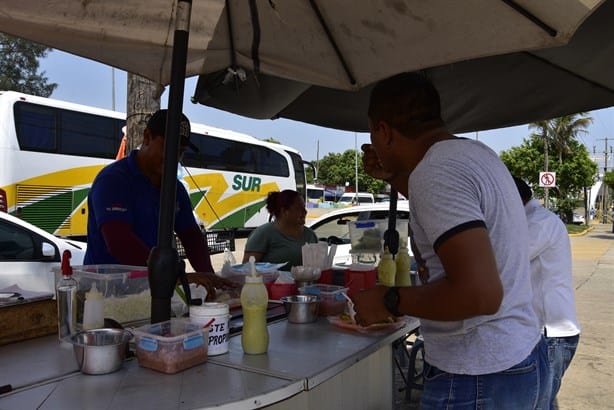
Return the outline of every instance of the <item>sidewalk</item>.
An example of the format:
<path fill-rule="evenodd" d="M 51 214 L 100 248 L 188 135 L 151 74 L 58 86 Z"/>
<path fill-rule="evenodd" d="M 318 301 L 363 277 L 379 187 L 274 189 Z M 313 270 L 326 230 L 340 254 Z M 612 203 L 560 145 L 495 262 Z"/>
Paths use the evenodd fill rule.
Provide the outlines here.
<path fill-rule="evenodd" d="M 559 407 L 564 410 L 603 409 L 614 409 L 614 330 L 614 235 L 610 224 L 596 224 L 593 229 L 585 235 L 571 238 L 576 300 L 578 318 L 582 327 L 580 342 L 574 358 L 563 379 L 562 386 L 558 396 Z"/>

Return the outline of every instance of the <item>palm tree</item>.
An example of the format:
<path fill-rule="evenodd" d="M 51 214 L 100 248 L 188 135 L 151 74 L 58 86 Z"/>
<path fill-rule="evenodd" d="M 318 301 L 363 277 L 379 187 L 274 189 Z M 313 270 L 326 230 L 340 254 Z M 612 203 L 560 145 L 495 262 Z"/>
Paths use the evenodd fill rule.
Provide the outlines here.
<path fill-rule="evenodd" d="M 564 116 L 550 120 L 552 127 L 552 138 L 551 140 L 558 155 L 559 164 L 563 163 L 563 155 L 570 152 L 569 142 L 576 139 L 582 133 L 586 133 L 588 127 L 592 122 L 592 117 L 586 115 L 587 113 L 582 112 L 580 113 Z"/>
<path fill-rule="evenodd" d="M 549 148 L 553 148 L 557 155 L 560 165 L 563 161 L 563 155 L 570 153 L 570 142 L 577 139 L 580 134 L 587 132 L 587 128 L 592 122 L 592 117 L 588 116 L 586 112 L 582 112 L 547 120 L 538 121 L 529 124 L 529 129 L 533 129 L 538 130 L 530 136 L 544 141 L 545 163 L 546 172 L 547 170 L 548 152 Z"/>
<path fill-rule="evenodd" d="M 584 111 L 580 113 L 568 115 L 548 120 L 537 121 L 529 124 L 529 129 L 538 130 L 530 136 L 544 141 L 544 171 L 548 172 L 549 148 L 552 148 L 557 155 L 559 164 L 563 163 L 564 154 L 570 154 L 570 145 L 571 141 L 575 141 L 581 133 L 586 133 L 588 127 L 592 122 L 592 117 L 588 116 Z M 548 208 L 548 189 L 545 189 L 544 205 Z"/>

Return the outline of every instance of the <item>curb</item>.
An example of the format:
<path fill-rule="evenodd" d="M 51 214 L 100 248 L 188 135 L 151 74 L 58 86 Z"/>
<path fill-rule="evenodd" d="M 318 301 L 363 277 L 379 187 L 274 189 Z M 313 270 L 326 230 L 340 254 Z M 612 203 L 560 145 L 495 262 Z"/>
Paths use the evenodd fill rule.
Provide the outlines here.
<path fill-rule="evenodd" d="M 596 228 L 593 226 L 589 226 L 588 228 L 583 231 L 578 233 L 568 234 L 569 237 L 576 237 L 583 236 L 594 229 Z"/>

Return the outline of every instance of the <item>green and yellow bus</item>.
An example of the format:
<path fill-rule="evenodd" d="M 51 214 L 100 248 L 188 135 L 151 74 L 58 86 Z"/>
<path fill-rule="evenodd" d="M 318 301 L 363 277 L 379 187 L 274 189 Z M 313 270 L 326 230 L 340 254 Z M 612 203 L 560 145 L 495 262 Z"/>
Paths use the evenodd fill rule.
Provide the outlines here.
<path fill-rule="evenodd" d="M 7 211 L 57 236 L 82 238 L 86 235 L 87 217 L 87 195 L 93 179 L 101 169 L 115 159 L 123 136 L 122 129 L 125 125 L 125 114 L 62 101 L 12 92 L 0 92 L 0 190 L 5 190 Z M 262 141 L 247 135 L 193 123 L 191 141 L 199 148 L 199 152 L 185 151 L 179 172 L 191 198 L 195 213 L 206 229 L 252 229 L 268 221 L 269 216 L 264 205 L 267 192 L 290 188 L 306 194 L 305 164 L 299 152 L 291 147 Z"/>

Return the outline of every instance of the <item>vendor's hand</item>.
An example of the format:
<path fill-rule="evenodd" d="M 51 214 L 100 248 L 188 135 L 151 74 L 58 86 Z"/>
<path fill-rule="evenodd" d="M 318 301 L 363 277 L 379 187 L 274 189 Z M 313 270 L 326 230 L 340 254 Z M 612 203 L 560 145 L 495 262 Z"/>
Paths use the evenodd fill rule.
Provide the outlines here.
<path fill-rule="evenodd" d="M 363 152 L 362 160 L 364 169 L 367 174 L 374 178 L 383 180 L 388 181 L 393 177 L 393 172 L 385 170 L 376 153 L 376 152 L 371 144 L 363 144 L 361 148 Z"/>
<path fill-rule="evenodd" d="M 355 319 L 357 323 L 363 326 L 367 326 L 376 323 L 386 322 L 392 317 L 391 313 L 387 310 L 384 304 L 384 296 L 388 288 L 384 286 L 377 286 L 372 288 L 366 289 L 358 292 L 352 296 L 356 313 Z"/>
<path fill-rule="evenodd" d="M 240 285 L 227 279 L 218 276 L 212 273 L 192 272 L 186 274 L 189 283 L 193 283 L 197 285 L 204 286 L 207 291 L 206 301 L 211 301 L 215 300 L 216 294 L 216 288 L 219 289 L 238 288 Z"/>

